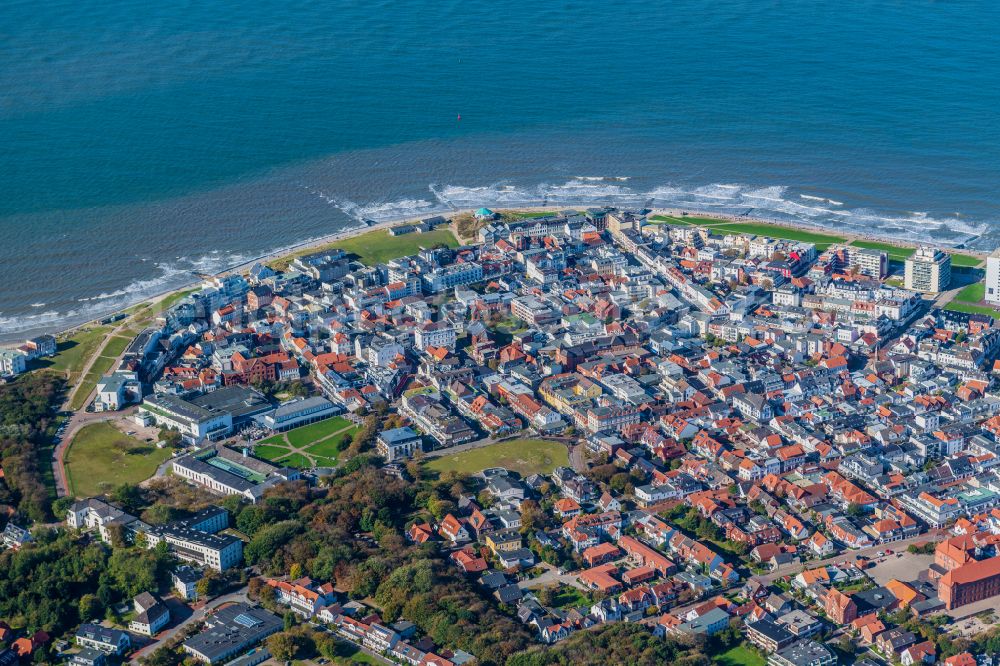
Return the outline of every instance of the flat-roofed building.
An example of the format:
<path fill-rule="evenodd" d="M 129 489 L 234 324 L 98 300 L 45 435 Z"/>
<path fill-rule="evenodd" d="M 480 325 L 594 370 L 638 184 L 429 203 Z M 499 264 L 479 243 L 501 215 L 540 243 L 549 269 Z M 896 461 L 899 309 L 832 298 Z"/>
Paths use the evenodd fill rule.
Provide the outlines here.
<path fill-rule="evenodd" d="M 905 260 L 905 274 L 904 284 L 906 289 L 922 292 L 937 293 L 946 289 L 951 282 L 951 256 L 939 249 L 927 246 L 918 248 L 912 256 Z"/>
<path fill-rule="evenodd" d="M 182 648 L 188 654 L 199 660 L 209 664 L 223 663 L 230 658 L 259 643 L 269 636 L 281 630 L 283 626 L 281 618 L 261 608 L 242 603 L 238 603 L 223 608 L 206 617 L 203 630 L 183 643 Z"/>
<path fill-rule="evenodd" d="M 306 398 L 287 402 L 280 405 L 272 411 L 260 415 L 255 419 L 260 425 L 274 432 L 280 432 L 329 418 L 343 412 L 342 408 L 323 397 L 314 396 Z"/>

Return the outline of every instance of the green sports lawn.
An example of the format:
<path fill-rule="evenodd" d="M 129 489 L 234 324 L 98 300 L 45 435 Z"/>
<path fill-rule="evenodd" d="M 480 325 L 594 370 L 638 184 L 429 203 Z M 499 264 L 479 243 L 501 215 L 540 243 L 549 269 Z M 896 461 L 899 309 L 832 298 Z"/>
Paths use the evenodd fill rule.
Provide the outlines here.
<path fill-rule="evenodd" d="M 71 442 L 64 456 L 69 493 L 77 497 L 87 497 L 101 494 L 125 482 L 135 484 L 154 476 L 158 466 L 171 457 L 172 449 L 168 448 L 159 449 L 126 435 L 107 422 L 98 422 L 81 428 Z"/>
<path fill-rule="evenodd" d="M 537 473 L 549 473 L 556 467 L 569 465 L 567 447 L 563 443 L 532 439 L 518 439 L 485 446 L 458 453 L 446 455 L 429 460 L 426 464 L 427 468 L 440 473 L 451 471 L 467 474 L 473 474 L 492 467 L 502 467 L 526 475 Z"/>

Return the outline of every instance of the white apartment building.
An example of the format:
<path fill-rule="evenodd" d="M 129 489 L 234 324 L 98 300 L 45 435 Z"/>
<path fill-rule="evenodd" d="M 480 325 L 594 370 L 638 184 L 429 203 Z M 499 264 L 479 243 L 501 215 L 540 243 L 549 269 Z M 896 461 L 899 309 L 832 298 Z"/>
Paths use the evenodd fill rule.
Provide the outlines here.
<path fill-rule="evenodd" d="M 917 249 L 915 253 L 905 261 L 905 289 L 922 292 L 935 293 L 945 290 L 951 281 L 951 256 L 937 248 L 924 246 Z"/>

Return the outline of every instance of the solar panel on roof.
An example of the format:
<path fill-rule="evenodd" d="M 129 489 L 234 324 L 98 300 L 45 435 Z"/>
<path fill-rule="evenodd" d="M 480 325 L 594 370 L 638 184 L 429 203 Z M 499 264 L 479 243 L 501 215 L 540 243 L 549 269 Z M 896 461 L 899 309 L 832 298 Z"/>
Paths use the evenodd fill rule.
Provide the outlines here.
<path fill-rule="evenodd" d="M 243 626 L 247 628 L 251 628 L 260 624 L 260 621 L 252 616 L 242 613 L 234 618 L 234 622 Z"/>

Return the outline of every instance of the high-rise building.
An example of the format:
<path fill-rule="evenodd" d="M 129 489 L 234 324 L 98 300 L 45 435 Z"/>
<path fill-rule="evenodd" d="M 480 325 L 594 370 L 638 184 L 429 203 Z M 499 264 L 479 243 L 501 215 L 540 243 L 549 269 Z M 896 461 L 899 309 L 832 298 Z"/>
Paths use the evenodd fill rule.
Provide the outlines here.
<path fill-rule="evenodd" d="M 914 291 L 936 293 L 945 290 L 951 281 L 951 256 L 938 249 L 930 247 L 920 247 L 905 263 L 905 288 Z"/>
<path fill-rule="evenodd" d="M 987 260 L 985 287 L 985 300 L 992 303 L 996 303 L 1000 304 L 1000 250 L 996 250 Z"/>

